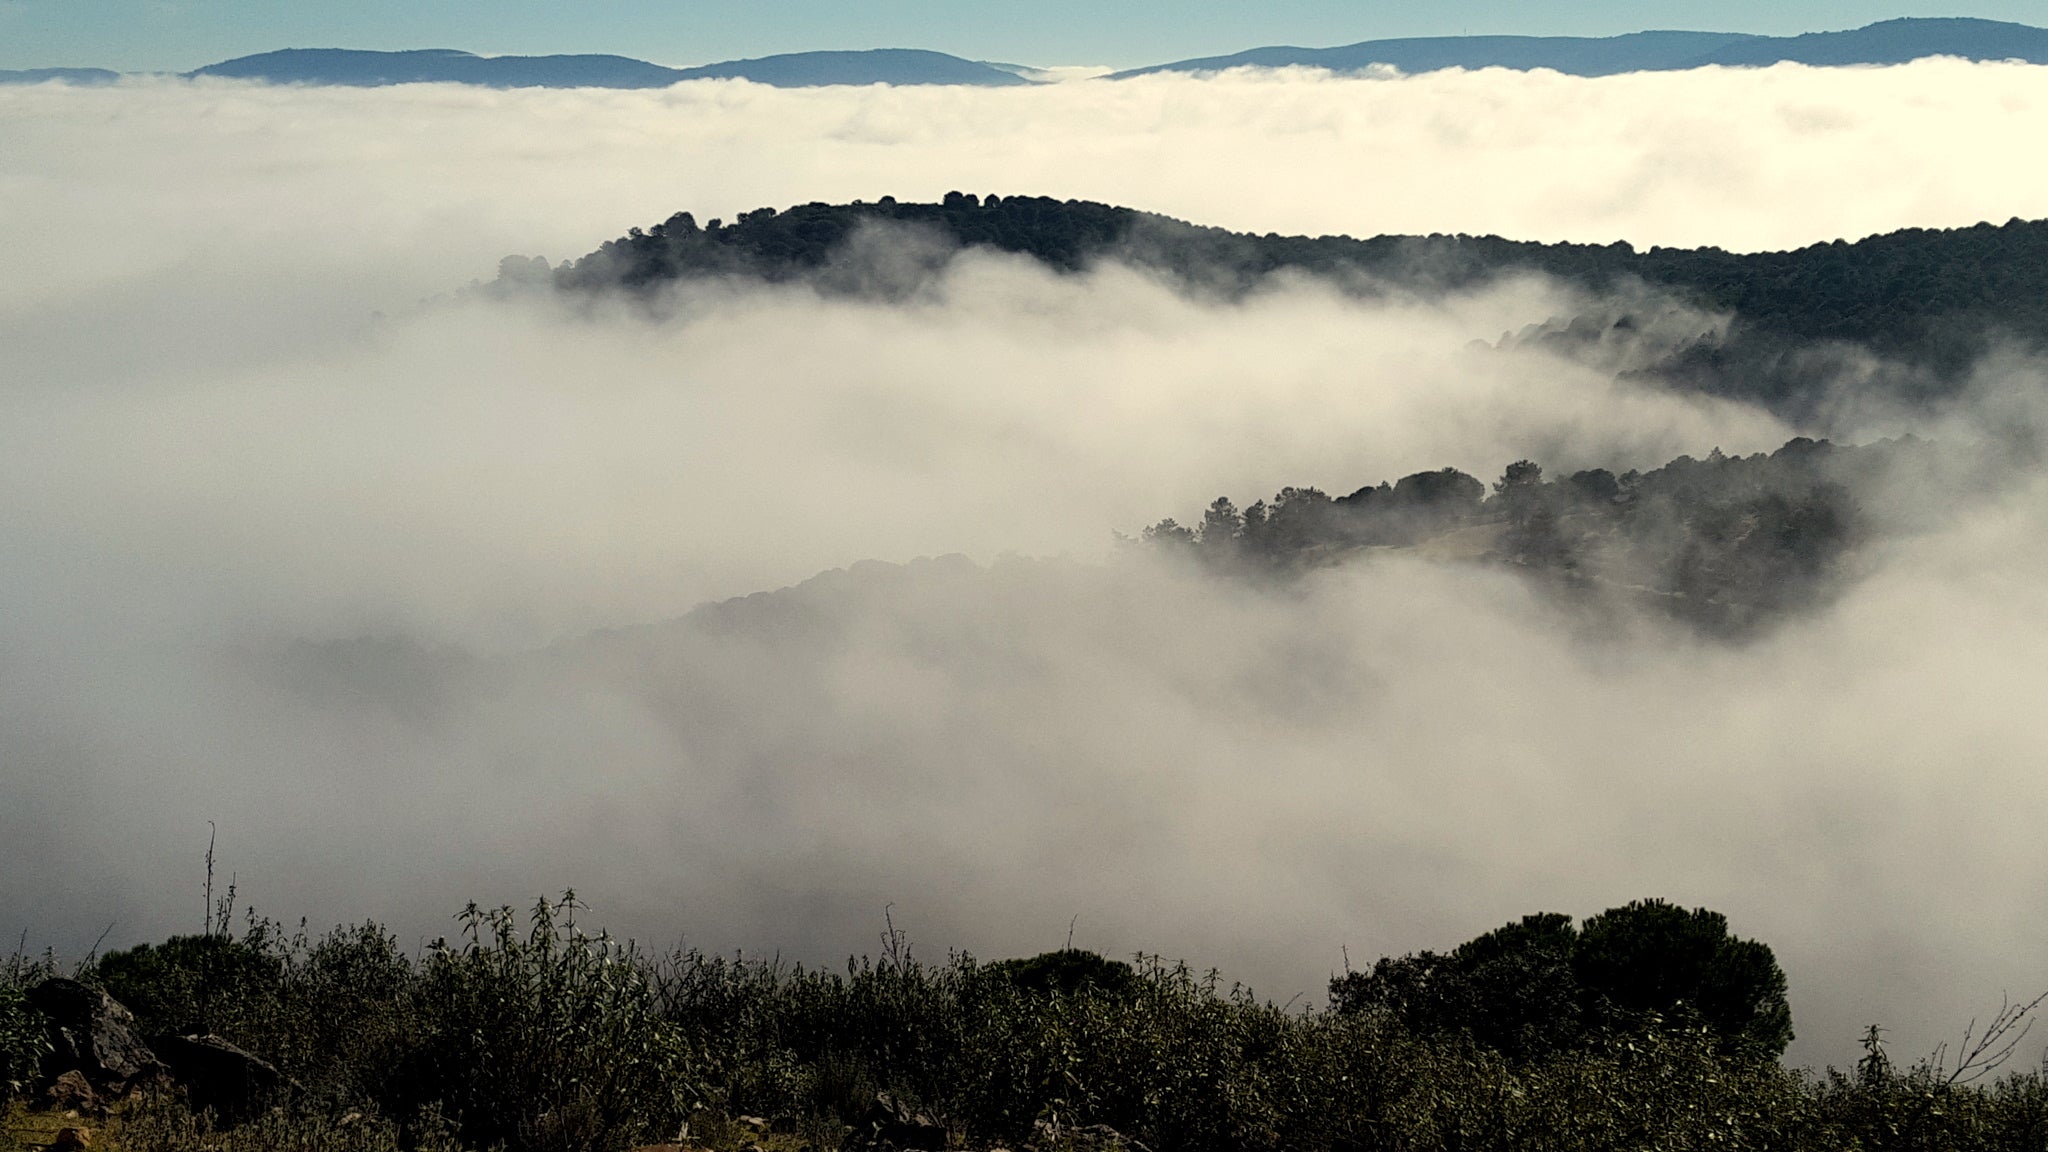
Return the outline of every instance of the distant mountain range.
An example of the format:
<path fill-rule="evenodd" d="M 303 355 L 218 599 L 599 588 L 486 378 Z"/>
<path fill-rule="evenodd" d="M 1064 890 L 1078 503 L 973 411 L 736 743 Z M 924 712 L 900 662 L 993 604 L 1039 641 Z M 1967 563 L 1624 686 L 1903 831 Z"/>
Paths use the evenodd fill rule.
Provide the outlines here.
<path fill-rule="evenodd" d="M 1334 48 L 1264 47 L 1226 56 L 1195 59 L 1115 73 L 1111 78 L 1120 79 L 1162 72 L 1200 72 L 1242 67 L 1306 66 L 1347 73 L 1385 65 L 1409 74 L 1449 68 L 1549 69 L 1578 76 L 1602 76 L 1629 72 L 1678 70 L 1708 66 L 1764 66 L 1784 62 L 1829 66 L 1897 64 L 1931 56 L 1953 56 L 1974 60 L 2016 59 L 2048 64 L 2048 30 L 2019 24 L 1964 18 L 1907 18 L 1880 22 L 1856 30 L 1777 37 L 1727 33 L 1652 31 L 1602 38 L 1507 36 L 1471 36 L 1375 40 Z"/>
<path fill-rule="evenodd" d="M 340 49 L 287 49 L 228 60 L 183 74 L 188 77 L 223 77 L 287 84 L 375 87 L 412 83 L 456 83 L 497 88 L 661 88 L 687 80 L 736 78 L 779 87 L 886 84 L 915 85 L 1022 86 L 1033 82 L 1015 71 L 931 51 L 907 49 L 805 52 L 677 69 L 616 55 L 482 56 L 446 48 L 389 52 Z M 118 74 L 94 69 L 46 69 L 26 72 L 0 72 L 0 83 L 34 83 L 53 80 L 90 84 L 118 79 Z"/>
<path fill-rule="evenodd" d="M 61 82 L 73 84 L 95 84 L 110 83 L 119 79 L 122 74 L 110 70 L 91 68 L 44 68 L 25 70 L 0 70 L 0 84 L 31 84 L 49 82 Z"/>
<path fill-rule="evenodd" d="M 1239 67 L 1305 66 L 1351 73 L 1382 65 L 1410 74 L 1449 68 L 1551 69 L 1581 77 L 1720 66 L 1765 66 L 1786 61 L 1825 66 L 1894 64 L 1935 55 L 2048 64 L 2048 28 L 1968 18 L 1906 18 L 1848 31 L 1777 37 L 1715 32 L 1649 31 L 1604 38 L 1508 36 L 1469 36 L 1378 40 L 1331 48 L 1270 47 L 1113 73 L 1112 80 L 1165 72 L 1207 72 Z M 481 56 L 448 48 L 389 52 L 340 49 L 289 49 L 227 60 L 183 75 L 253 79 L 270 83 L 370 87 L 434 81 L 502 88 L 549 87 L 657 88 L 692 79 L 736 78 L 779 87 L 886 84 L 911 85 L 1020 86 L 1052 79 L 1053 73 L 1015 64 L 973 61 L 937 52 L 911 49 L 803 52 L 677 69 L 616 55 Z M 0 84 L 113 82 L 120 74 L 99 68 L 52 68 L 0 72 Z"/>

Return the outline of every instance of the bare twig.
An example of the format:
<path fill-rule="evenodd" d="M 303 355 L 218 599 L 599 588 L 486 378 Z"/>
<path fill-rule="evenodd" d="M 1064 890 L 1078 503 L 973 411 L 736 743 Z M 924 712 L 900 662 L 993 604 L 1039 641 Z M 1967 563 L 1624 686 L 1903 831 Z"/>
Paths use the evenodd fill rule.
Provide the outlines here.
<path fill-rule="evenodd" d="M 2048 992 L 2016 1005 L 2008 997 L 2003 999 L 2001 1008 L 1978 1032 L 1975 1019 L 1965 1029 L 1957 1048 L 1960 1055 L 1954 1068 L 1941 1078 L 1943 1083 L 1952 1085 L 1972 1083 L 1994 1072 L 2008 1061 L 2029 1033 L 2038 1018 L 2032 1014 L 2048 1000 Z M 1947 1044 L 1937 1048 L 1930 1061 L 1939 1075 L 1946 1065 Z"/>

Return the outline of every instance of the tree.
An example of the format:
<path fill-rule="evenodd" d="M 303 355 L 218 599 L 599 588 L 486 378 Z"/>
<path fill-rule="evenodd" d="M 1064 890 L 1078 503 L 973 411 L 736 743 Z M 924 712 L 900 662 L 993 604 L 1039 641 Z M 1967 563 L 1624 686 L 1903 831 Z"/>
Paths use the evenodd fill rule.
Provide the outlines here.
<path fill-rule="evenodd" d="M 1581 503 L 1601 505 L 1611 504 L 1622 496 L 1624 490 L 1620 479 L 1607 469 L 1597 468 L 1573 473 L 1566 482 L 1574 498 Z"/>
<path fill-rule="evenodd" d="M 1243 518 L 1230 499 L 1219 496 L 1204 512 L 1202 522 L 1196 534 L 1196 542 L 1204 559 L 1221 560 L 1235 555 L 1243 528 Z"/>
<path fill-rule="evenodd" d="M 1642 900 L 1592 916 L 1575 930 L 1570 917 L 1555 912 L 1530 915 L 1462 944 L 1448 954 L 1425 952 L 1378 960 L 1370 971 L 1348 973 L 1330 981 L 1330 1003 L 1337 1013 L 1386 1013 L 1420 1034 L 1462 1034 L 1517 1061 L 1535 1060 L 1596 1042 L 1603 1036 L 1638 1032 L 1660 1020 L 1693 1020 L 1706 1026 L 1729 1053 L 1775 1060 L 1793 1038 L 1783 976 L 1768 946 L 1729 934 L 1725 917 L 1706 909 L 1687 910 L 1660 900 Z"/>
<path fill-rule="evenodd" d="M 1137 975 L 1130 964 L 1106 958 L 1092 951 L 1070 947 L 1027 957 L 993 962 L 987 967 L 1020 988 L 1041 993 L 1071 995 L 1086 987 L 1110 993 L 1120 993 L 1128 990 L 1136 983 Z"/>
<path fill-rule="evenodd" d="M 1328 534 L 1327 525 L 1330 501 L 1325 493 L 1313 487 L 1299 488 L 1289 486 L 1278 493 L 1270 505 L 1266 522 L 1268 548 L 1277 555 L 1293 553 L 1315 546 L 1323 541 Z"/>
<path fill-rule="evenodd" d="M 1439 470 L 1408 475 L 1397 481 L 1393 490 L 1395 502 L 1409 507 L 1434 509 L 1455 516 L 1474 510 L 1485 495 L 1485 486 L 1477 479 L 1450 466 Z"/>
<path fill-rule="evenodd" d="M 1724 1045 L 1776 1059 L 1794 1037 L 1784 975 L 1768 945 L 1732 935 L 1724 915 L 1704 908 L 1686 909 L 1658 899 L 1636 901 L 1589 918 L 1580 929 L 1573 965 L 1593 1024 L 1624 1030 L 1644 1014 L 1691 1015 L 1709 1027 Z"/>
<path fill-rule="evenodd" d="M 1190 529 L 1180 525 L 1172 518 L 1167 518 L 1152 526 L 1143 529 L 1141 537 L 1145 543 L 1158 547 L 1169 547 L 1177 549 L 1185 549 L 1193 546 L 1195 538 L 1194 532 Z"/>
<path fill-rule="evenodd" d="M 1525 459 L 1508 465 L 1501 479 L 1493 485 L 1494 501 L 1505 513 L 1511 526 L 1521 526 L 1544 504 L 1542 470 L 1536 463 Z"/>
<path fill-rule="evenodd" d="M 1463 944 L 1447 955 L 1428 951 L 1377 961 L 1369 972 L 1351 972 L 1331 981 L 1331 1006 L 1341 1013 L 1376 1012 L 1392 1015 L 1413 1031 L 1424 1034 L 1462 1033 L 1512 1059 L 1531 1061 L 1574 1046 L 1583 1039 L 1583 1015 L 1572 963 L 1575 934 L 1570 916 L 1554 913 L 1532 914 Z"/>

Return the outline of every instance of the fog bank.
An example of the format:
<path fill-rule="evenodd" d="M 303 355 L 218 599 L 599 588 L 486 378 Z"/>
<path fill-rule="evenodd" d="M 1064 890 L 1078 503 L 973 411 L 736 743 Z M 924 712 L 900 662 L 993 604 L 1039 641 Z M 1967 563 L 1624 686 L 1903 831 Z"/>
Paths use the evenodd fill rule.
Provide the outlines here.
<path fill-rule="evenodd" d="M 720 82 L 654 92 L 278 89 L 180 82 L 0 91 L 0 650 L 0 927 L 79 952 L 110 922 L 116 944 L 195 926 L 206 820 L 263 909 L 322 922 L 376 915 L 417 937 L 469 899 L 518 900 L 571 884 L 624 931 L 826 959 L 869 942 L 885 902 L 925 945 L 1003 954 L 1076 942 L 1215 962 L 1285 1000 L 1352 958 L 1452 943 L 1537 908 L 1584 914 L 1648 893 L 1721 908 L 1786 962 L 1804 1058 L 1838 1058 L 1870 1019 L 1910 1051 L 2041 978 L 2039 826 L 2043 647 L 2043 492 L 2025 481 L 1945 531 L 1871 549 L 1846 600 L 1743 648 L 1628 619 L 1596 638 L 1513 576 L 1382 554 L 1269 594 L 1117 556 L 1111 533 L 1299 483 L 1337 491 L 1450 464 L 1490 479 L 1522 455 L 1556 469 L 1651 467 L 1680 452 L 1770 450 L 1796 431 L 1755 410 L 1616 381 L 1625 368 L 1486 343 L 1586 303 L 1522 279 L 1439 302 L 1358 302 L 1315 282 L 1280 281 L 1240 304 L 1193 301 L 1117 266 L 1066 278 L 1014 259 L 967 256 L 925 297 L 889 306 L 734 284 L 690 287 L 665 318 L 448 294 L 514 251 L 563 257 L 682 208 L 702 218 L 768 204 L 972 190 L 1088 197 L 1255 231 L 1445 231 L 1748 248 L 2048 212 L 2035 162 L 2012 144 L 2048 129 L 2048 69 L 1931 61 L 1896 69 L 1717 71 L 1590 80 L 1507 72 L 1346 81 L 1288 73 L 995 91 L 775 90 Z M 1973 404 L 1937 427 L 1952 437 L 2031 420 L 2042 369 L 2022 356 L 1988 364 Z M 666 626 L 701 602 L 794 584 L 829 568 L 960 552 L 972 560 L 855 571 Z M 1861 414 L 1840 433 L 1902 430 L 1897 414 Z"/>

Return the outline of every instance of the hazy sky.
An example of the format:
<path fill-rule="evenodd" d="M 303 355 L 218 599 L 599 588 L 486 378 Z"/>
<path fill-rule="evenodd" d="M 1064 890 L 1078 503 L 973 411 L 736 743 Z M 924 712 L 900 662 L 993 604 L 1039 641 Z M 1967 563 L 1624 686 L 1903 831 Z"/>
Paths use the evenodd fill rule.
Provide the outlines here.
<path fill-rule="evenodd" d="M 582 0 L 357 0 L 347 4 L 310 0 L 0 0 L 0 67 L 95 66 L 135 70 L 185 70 L 230 57 L 284 47 L 459 48 L 486 53 L 609 52 L 680 65 L 789 51 L 903 46 L 1024 63 L 1137 65 L 1279 43 L 1321 46 L 1385 37 L 1495 33 L 1603 36 L 1648 28 L 1714 29 L 1780 34 L 1853 27 L 1898 16 L 1972 16 L 2048 24 L 2048 0 L 1945 0 L 1903 5 L 1894 0 L 1662 0 L 1529 3 L 1516 0 L 1266 0 L 1257 4 L 1216 0 L 1128 0 L 1114 5 L 1081 0 L 996 3 L 942 0 L 790 0 L 769 6 L 746 0 Z"/>

